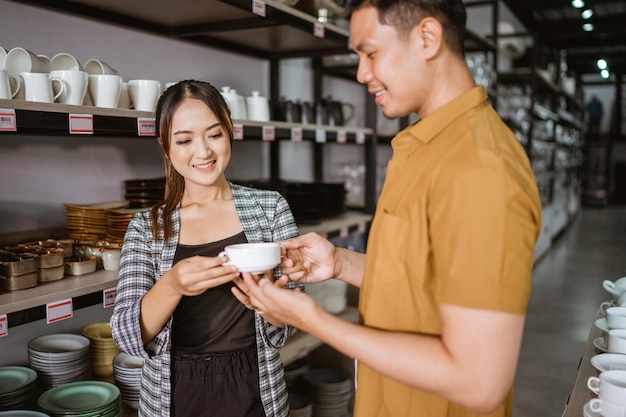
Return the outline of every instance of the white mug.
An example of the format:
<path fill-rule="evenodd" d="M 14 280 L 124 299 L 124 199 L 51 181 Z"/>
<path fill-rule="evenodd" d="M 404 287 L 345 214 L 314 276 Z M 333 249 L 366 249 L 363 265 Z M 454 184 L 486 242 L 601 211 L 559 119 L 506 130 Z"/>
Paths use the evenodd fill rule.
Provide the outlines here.
<path fill-rule="evenodd" d="M 118 71 L 114 69 L 109 65 L 103 61 L 96 59 L 90 59 L 84 63 L 84 70 L 91 75 L 119 75 Z"/>
<path fill-rule="evenodd" d="M 118 75 L 106 75 L 98 74 L 96 75 L 89 75 L 88 89 L 93 105 L 97 107 L 110 108 L 117 108 L 122 86 L 122 78 Z"/>
<path fill-rule="evenodd" d="M 51 58 L 50 63 L 50 67 L 51 71 L 64 70 L 79 71 L 83 71 L 83 67 L 80 63 L 75 57 L 68 53 L 63 52 L 55 55 Z"/>
<path fill-rule="evenodd" d="M 280 251 L 280 247 L 279 243 L 265 242 L 259 243 L 245 243 L 226 246 L 222 252 L 217 256 L 226 256 L 228 260 L 225 265 L 232 265 L 237 266 L 240 272 L 249 272 L 255 274 L 261 274 L 276 267 L 279 263 L 281 258 Z"/>
<path fill-rule="evenodd" d="M 161 92 L 161 83 L 156 80 L 130 80 L 128 83 L 128 91 L 132 105 L 135 110 L 154 112 L 155 110 L 157 101 Z"/>
<path fill-rule="evenodd" d="M 592 376 L 588 378 L 587 385 L 590 390 L 604 400 L 625 406 L 626 406 L 626 371 L 622 370 L 609 370 L 600 373 L 599 376 Z"/>
<path fill-rule="evenodd" d="M 50 73 L 51 77 L 61 80 L 64 84 L 65 88 L 59 96 L 57 101 L 60 103 L 74 105 L 82 105 L 88 86 L 88 75 L 85 71 L 69 70 L 55 70 Z M 53 91 L 57 92 L 53 85 Z"/>
<path fill-rule="evenodd" d="M 589 402 L 589 406 L 591 410 L 595 413 L 599 413 L 603 417 L 622 417 L 626 416 L 626 405 L 620 404 L 600 398 L 592 398 Z"/>
<path fill-rule="evenodd" d="M 25 96 L 26 101 L 53 103 L 65 90 L 65 86 L 62 81 L 57 78 L 52 78 L 48 73 L 36 73 L 22 72 L 21 76 L 24 82 Z M 58 86 L 58 92 L 54 95 L 52 86 L 55 82 Z"/>
<path fill-rule="evenodd" d="M 7 71 L 3 69 L 0 69 L 0 99 L 10 99 L 14 98 L 17 94 L 19 90 L 21 85 L 20 78 L 12 75 L 9 75 Z"/>
<path fill-rule="evenodd" d="M 50 73 L 50 68 L 49 63 L 39 57 L 35 53 L 20 47 L 14 47 L 8 53 L 6 59 L 6 70 L 12 75 L 16 76 L 24 72 L 29 73 Z"/>

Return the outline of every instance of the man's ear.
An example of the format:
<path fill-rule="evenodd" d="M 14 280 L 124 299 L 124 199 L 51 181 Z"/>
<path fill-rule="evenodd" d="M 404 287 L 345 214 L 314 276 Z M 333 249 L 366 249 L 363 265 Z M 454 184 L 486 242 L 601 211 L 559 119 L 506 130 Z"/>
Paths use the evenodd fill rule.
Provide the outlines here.
<path fill-rule="evenodd" d="M 431 17 L 426 17 L 414 28 L 413 35 L 417 37 L 418 43 L 422 49 L 423 55 L 426 60 L 431 59 L 438 55 L 443 45 L 443 29 L 439 21 Z"/>

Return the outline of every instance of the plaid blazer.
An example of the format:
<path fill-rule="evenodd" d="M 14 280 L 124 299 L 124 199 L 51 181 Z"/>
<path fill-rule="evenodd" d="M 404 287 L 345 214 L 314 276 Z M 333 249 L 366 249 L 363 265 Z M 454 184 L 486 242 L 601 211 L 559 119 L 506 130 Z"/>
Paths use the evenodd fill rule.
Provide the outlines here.
<path fill-rule="evenodd" d="M 139 416 L 170 416 L 171 385 L 170 380 L 171 317 L 156 337 L 145 346 L 142 341 L 139 318 L 141 300 L 159 278 L 172 267 L 180 230 L 180 212 L 178 207 L 172 215 L 173 235 L 169 241 L 163 241 L 162 232 L 157 240 L 153 239 L 149 211 L 143 211 L 136 214 L 129 224 L 123 243 L 115 305 L 111 320 L 113 337 L 120 349 L 128 354 L 145 358 L 141 380 Z M 287 202 L 278 192 L 250 188 L 230 183 L 235 205 L 248 242 L 268 242 L 290 238 L 298 235 L 298 229 Z M 288 325 L 283 330 L 272 325 L 255 312 L 255 323 L 259 370 L 260 393 L 266 417 L 287 417 L 289 412 L 283 366 L 279 352 L 292 330 Z M 278 267 L 274 273 L 275 279 L 281 275 Z M 289 282 L 288 287 L 293 288 L 297 284 Z"/>

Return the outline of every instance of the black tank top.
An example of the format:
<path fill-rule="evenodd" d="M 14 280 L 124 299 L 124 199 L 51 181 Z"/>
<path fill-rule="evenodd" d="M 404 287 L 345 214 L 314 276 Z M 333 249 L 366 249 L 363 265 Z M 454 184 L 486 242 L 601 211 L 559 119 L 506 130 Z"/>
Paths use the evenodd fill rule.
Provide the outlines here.
<path fill-rule="evenodd" d="M 212 288 L 197 296 L 183 296 L 173 314 L 172 335 L 172 350 L 176 355 L 192 358 L 243 350 L 249 347 L 255 343 L 254 313 L 239 302 L 231 292 L 234 283 L 231 282 Z M 185 258 L 198 255 L 203 256 L 216 256 L 228 245 L 247 242 L 246 235 L 242 232 L 231 237 L 215 242 L 199 245 L 178 245 L 174 259 L 174 264 Z"/>

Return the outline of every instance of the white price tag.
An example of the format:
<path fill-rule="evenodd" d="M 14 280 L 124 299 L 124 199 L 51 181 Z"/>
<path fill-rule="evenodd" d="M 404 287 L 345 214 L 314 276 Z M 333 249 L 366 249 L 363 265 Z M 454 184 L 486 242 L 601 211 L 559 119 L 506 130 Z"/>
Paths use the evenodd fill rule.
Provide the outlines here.
<path fill-rule="evenodd" d="M 297 127 L 293 127 L 292 129 L 291 127 L 291 141 L 294 142 L 301 142 L 303 138 L 303 132 L 302 128 Z"/>
<path fill-rule="evenodd" d="M 244 128 L 242 124 L 233 124 L 233 136 L 234 134 L 233 140 L 243 140 L 244 138 Z"/>
<path fill-rule="evenodd" d="M 116 288 L 115 287 L 103 290 L 103 308 L 111 307 L 115 305 L 116 292 Z"/>
<path fill-rule="evenodd" d="M 262 137 L 263 141 L 274 141 L 275 139 L 275 127 L 273 126 L 263 126 L 262 131 Z"/>
<path fill-rule="evenodd" d="M 156 118 L 137 118 L 138 136 L 156 136 Z"/>
<path fill-rule="evenodd" d="M 313 32 L 314 36 L 321 38 L 324 38 L 325 36 L 325 29 L 324 25 L 318 22 L 317 22 L 315 23 L 314 24 L 314 30 Z"/>
<path fill-rule="evenodd" d="M 16 118 L 15 109 L 0 109 L 0 131 L 13 131 L 13 132 L 17 131 Z"/>
<path fill-rule="evenodd" d="M 346 143 L 347 139 L 347 135 L 345 130 L 341 130 L 337 132 L 337 142 L 340 143 Z"/>
<path fill-rule="evenodd" d="M 0 337 L 2 337 L 7 336 L 8 332 L 8 323 L 7 316 L 5 313 L 4 315 L 0 315 Z"/>
<path fill-rule="evenodd" d="M 93 115 L 87 114 L 69 114 L 69 134 L 94 134 L 93 121 Z"/>
<path fill-rule="evenodd" d="M 356 143 L 359 144 L 364 144 L 365 142 L 365 133 L 361 132 L 356 132 Z"/>
<path fill-rule="evenodd" d="M 46 304 L 46 312 L 47 324 L 49 324 L 63 320 L 73 317 L 73 303 L 71 298 L 51 303 Z"/>
<path fill-rule="evenodd" d="M 326 130 L 324 129 L 316 129 L 315 134 L 315 141 L 318 143 L 325 143 L 326 141 Z"/>
<path fill-rule="evenodd" d="M 252 7 L 252 12 L 257 15 L 260 16 L 265 17 L 266 15 L 266 5 L 264 1 L 258 0 L 253 0 Z"/>

